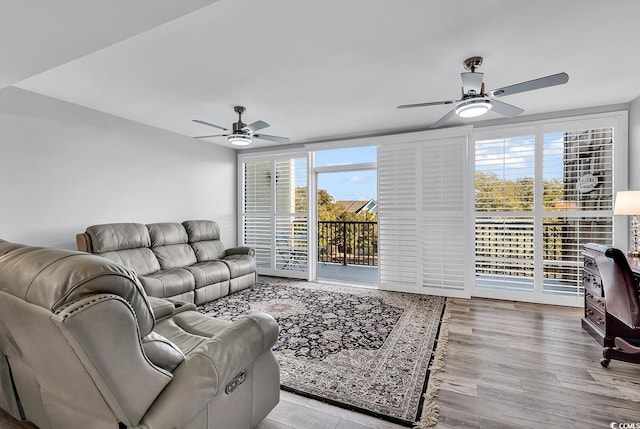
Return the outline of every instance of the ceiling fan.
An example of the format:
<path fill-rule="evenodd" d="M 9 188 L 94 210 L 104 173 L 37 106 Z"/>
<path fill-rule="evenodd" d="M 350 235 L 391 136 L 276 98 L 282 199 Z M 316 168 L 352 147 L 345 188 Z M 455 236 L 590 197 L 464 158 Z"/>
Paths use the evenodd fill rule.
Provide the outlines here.
<path fill-rule="evenodd" d="M 489 94 L 485 93 L 483 78 L 484 73 L 478 73 L 474 71 L 483 63 L 483 58 L 479 56 L 467 58 L 463 63 L 464 67 L 468 72 L 461 73 L 462 83 L 462 98 L 458 100 L 452 100 L 422 103 L 401 105 L 396 108 L 400 109 L 458 103 L 455 107 L 433 124 L 430 128 L 436 128 L 443 124 L 456 115 L 462 118 L 472 118 L 480 116 L 491 110 L 506 117 L 514 117 L 525 111 L 520 108 L 500 101 L 495 98 L 523 92 L 564 84 L 568 82 L 569 76 L 565 73 L 560 73 L 492 90 Z"/>
<path fill-rule="evenodd" d="M 196 136 L 195 138 L 204 139 L 214 137 L 227 137 L 228 141 L 233 145 L 240 146 L 249 146 L 252 142 L 253 138 L 261 139 L 281 143 L 289 142 L 289 138 L 263 134 L 258 134 L 255 132 L 271 126 L 263 121 L 257 121 L 247 125 L 242 122 L 242 115 L 247 109 L 242 106 L 235 106 L 234 110 L 239 116 L 238 121 L 232 124 L 232 130 L 222 127 L 206 121 L 194 119 L 193 122 L 217 128 L 227 132 L 226 134 Z"/>

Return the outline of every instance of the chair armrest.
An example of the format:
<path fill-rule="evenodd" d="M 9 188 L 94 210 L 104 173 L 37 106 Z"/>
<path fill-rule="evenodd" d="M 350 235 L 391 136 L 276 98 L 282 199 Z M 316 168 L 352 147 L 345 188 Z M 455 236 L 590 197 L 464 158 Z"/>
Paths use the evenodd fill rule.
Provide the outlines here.
<path fill-rule="evenodd" d="M 158 320 L 173 314 L 175 309 L 175 305 L 171 301 L 161 298 L 154 297 L 148 296 L 147 298 L 153 312 L 155 319 Z"/>
<path fill-rule="evenodd" d="M 250 367 L 257 357 L 270 350 L 278 336 L 278 323 L 270 316 L 264 313 L 255 313 L 240 318 L 186 355 L 185 361 L 176 368 L 173 374 L 173 379 L 166 387 L 149 410 L 140 424 L 139 428 L 181 427 L 192 420 L 216 395 L 224 395 L 226 386 L 242 371 Z"/>
<path fill-rule="evenodd" d="M 209 340 L 202 343 L 187 355 L 187 360 L 197 361 L 199 365 L 204 365 L 210 369 L 211 379 L 217 387 L 216 393 L 224 389 L 225 385 L 233 379 L 236 375 L 249 366 L 259 356 L 264 352 L 270 350 L 277 340 L 279 327 L 273 317 L 265 313 L 256 313 L 243 316 L 230 325 Z"/>
<path fill-rule="evenodd" d="M 225 250 L 225 256 L 237 254 L 245 254 L 251 256 L 255 256 L 255 249 L 250 247 L 242 246 L 243 247 L 239 247 L 229 248 Z"/>

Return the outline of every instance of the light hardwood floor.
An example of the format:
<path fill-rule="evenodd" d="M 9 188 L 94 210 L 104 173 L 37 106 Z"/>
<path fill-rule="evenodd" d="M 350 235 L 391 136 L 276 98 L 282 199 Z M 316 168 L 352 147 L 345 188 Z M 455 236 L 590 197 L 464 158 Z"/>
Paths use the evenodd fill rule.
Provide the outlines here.
<path fill-rule="evenodd" d="M 613 361 L 608 369 L 600 367 L 601 348 L 580 326 L 581 309 L 482 299 L 453 299 L 448 350 L 443 382 L 437 400 L 441 412 L 437 429 L 502 428 L 609 428 L 611 422 L 640 423 L 640 366 Z M 396 429 L 400 426 L 283 392 L 281 402 L 257 428 L 263 429 Z M 0 429 L 18 429 L 31 426 L 23 426 L 4 415 L 0 415 Z"/>

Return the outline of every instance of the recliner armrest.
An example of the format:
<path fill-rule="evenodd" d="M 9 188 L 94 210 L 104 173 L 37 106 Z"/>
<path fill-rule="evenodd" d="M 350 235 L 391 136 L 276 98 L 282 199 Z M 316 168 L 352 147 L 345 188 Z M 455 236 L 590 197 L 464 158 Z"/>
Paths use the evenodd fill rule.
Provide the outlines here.
<path fill-rule="evenodd" d="M 277 323 L 273 317 L 265 313 L 255 313 L 243 316 L 209 340 L 202 343 L 187 355 L 187 360 L 198 360 L 202 365 L 209 366 L 214 379 L 214 383 L 216 387 L 216 393 L 221 389 L 239 373 L 246 368 L 260 355 L 264 352 L 271 349 L 277 339 L 279 328 Z"/>
<path fill-rule="evenodd" d="M 155 319 L 158 320 L 173 314 L 175 309 L 175 305 L 170 301 L 166 299 L 148 296 L 147 298 L 151 306 Z"/>
<path fill-rule="evenodd" d="M 225 256 L 237 254 L 245 254 L 251 256 L 255 256 L 255 249 L 251 247 L 242 246 L 240 247 L 229 248 L 225 250 Z"/>
<path fill-rule="evenodd" d="M 219 394 L 225 394 L 225 386 L 237 377 L 240 372 L 248 368 L 262 354 L 269 351 L 277 339 L 278 331 L 277 322 L 266 313 L 255 313 L 240 318 L 210 339 L 202 343 L 187 355 L 184 362 L 175 369 L 172 382 L 167 385 L 154 404 L 148 411 L 139 428 L 152 429 L 158 427 L 180 427 L 191 421 L 201 411 L 203 406 Z"/>

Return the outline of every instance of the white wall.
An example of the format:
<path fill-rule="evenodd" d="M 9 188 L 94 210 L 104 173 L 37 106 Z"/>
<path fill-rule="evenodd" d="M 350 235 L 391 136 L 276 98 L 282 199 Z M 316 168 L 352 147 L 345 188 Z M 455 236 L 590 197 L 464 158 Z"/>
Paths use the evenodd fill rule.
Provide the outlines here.
<path fill-rule="evenodd" d="M 629 112 L 629 190 L 640 190 L 640 109 L 640 95 L 630 103 Z"/>
<path fill-rule="evenodd" d="M 189 219 L 213 219 L 220 223 L 224 243 L 229 247 L 236 244 L 236 151 L 197 140 L 12 87 L 0 89 L 0 238 L 21 243 L 75 249 L 75 234 L 94 224 L 118 222 L 147 223 L 181 221 Z"/>

